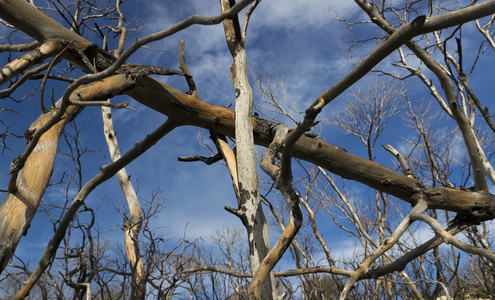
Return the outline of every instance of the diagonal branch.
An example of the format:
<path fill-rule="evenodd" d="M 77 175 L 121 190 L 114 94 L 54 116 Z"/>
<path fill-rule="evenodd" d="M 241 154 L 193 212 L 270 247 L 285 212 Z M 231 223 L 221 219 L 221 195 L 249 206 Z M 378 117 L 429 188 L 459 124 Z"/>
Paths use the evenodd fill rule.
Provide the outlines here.
<path fill-rule="evenodd" d="M 428 251 L 439 245 L 443 242 L 442 238 L 440 236 L 436 236 L 394 261 L 382 267 L 370 270 L 359 279 L 375 279 L 387 274 L 397 271 L 401 271 L 405 269 L 406 265 L 415 259 L 424 254 Z M 459 222 L 448 227 L 446 230 L 449 234 L 454 235 L 458 233 L 472 225 L 472 222 Z"/>
<path fill-rule="evenodd" d="M 322 173 L 347 208 L 349 212 L 352 217 L 352 222 L 355 227 L 360 234 L 371 244 L 377 249 L 381 248 L 380 247 L 379 243 L 374 240 L 366 230 L 361 220 L 353 206 L 348 200 L 346 196 L 339 190 L 335 183 L 321 167 L 318 167 L 320 172 Z M 400 275 L 408 285 L 412 291 L 418 299 L 422 299 L 422 295 L 417 289 L 408 275 L 405 271 L 401 270 Z M 387 252 L 383 252 L 383 256 L 390 262 L 393 262 L 394 260 L 393 256 Z"/>
<path fill-rule="evenodd" d="M 437 220 L 429 216 L 419 214 L 412 217 L 415 221 L 416 220 L 422 221 L 428 224 L 443 241 L 447 244 L 451 244 L 463 251 L 467 253 L 475 254 L 486 258 L 495 263 L 495 254 L 489 249 L 481 248 L 469 245 L 462 242 L 449 233 L 439 224 Z"/>
<path fill-rule="evenodd" d="M 320 140 L 304 136 L 297 140 L 293 150 L 294 156 L 320 166 L 339 176 L 357 181 L 384 192 L 395 196 L 405 201 L 409 201 L 411 195 L 417 186 L 418 182 L 378 164 L 367 161 Z M 206 128 L 227 136 L 235 136 L 234 113 L 231 109 L 205 103 L 199 97 L 185 94 L 163 83 L 149 77 L 145 76 L 135 88 L 126 93 L 143 104 L 184 124 Z M 479 215 L 485 218 L 492 218 L 495 210 L 492 200 L 493 196 L 486 193 L 440 188 L 434 188 L 436 193 L 428 196 L 429 208 L 439 208 L 459 212 L 468 215 Z M 56 22 L 51 22 L 49 17 L 38 10 L 31 11 L 32 17 L 42 21 L 47 32 L 26 22 L 10 4 L 0 1 L 0 17 L 9 17 L 9 22 L 20 28 L 26 33 L 37 39 L 43 40 L 43 37 L 55 39 L 70 40 L 77 38 L 73 45 L 89 45 L 89 42 L 83 43 L 83 38 L 68 30 L 64 31 L 63 26 Z M 459 12 L 470 12 L 464 17 L 450 19 L 450 22 L 465 22 L 481 14 L 486 15 L 493 13 L 495 0 L 478 3 L 468 10 L 462 8 Z M 273 139 L 268 129 L 273 123 L 257 118 L 253 118 L 256 145 L 268 146 Z M 28 6 L 23 12 L 28 14 L 27 10 L 33 6 L 21 0 L 9 0 L 17 5 Z M 78 57 L 73 56 L 65 58 L 77 65 Z M 434 18 L 439 18 L 443 16 L 452 16 L 451 12 Z M 237 3 L 236 7 L 245 1 Z M 60 31 L 66 32 L 59 35 Z M 175 29 L 173 25 L 170 30 Z M 477 14 L 472 13 L 473 9 Z"/>
<path fill-rule="evenodd" d="M 120 94 L 136 85 L 136 82 L 124 75 L 116 75 L 90 85 L 81 86 L 86 80 L 77 80 L 67 88 L 62 99 L 58 101 L 54 108 L 43 115 L 37 123 L 33 123 L 26 133 L 28 141 L 28 145 L 24 152 L 13 161 L 10 171 L 11 175 L 9 183 L 9 192 L 14 193 L 18 190 L 17 179 L 19 172 L 24 166 L 31 153 L 39 146 L 38 143 L 45 132 L 49 130 L 62 119 L 78 110 L 79 109 L 73 106 L 69 110 L 71 98 L 77 101 L 90 101 L 99 100 L 103 98 L 110 98 L 116 95 Z"/>
<path fill-rule="evenodd" d="M 29 278 L 24 284 L 24 286 L 16 296 L 16 299 L 22 299 L 27 296 L 32 288 L 44 272 L 55 255 L 61 242 L 65 236 L 66 231 L 80 206 L 83 204 L 89 193 L 102 183 L 114 176 L 117 172 L 137 158 L 167 134 L 178 126 L 170 119 L 149 135 L 142 141 L 138 143 L 124 155 L 111 164 L 101 167 L 101 172 L 86 183 L 75 197 L 59 224 L 53 237 L 48 244 L 44 253 L 41 258 L 39 263 Z"/>
<path fill-rule="evenodd" d="M 0 252 L 0 270 L 3 270 L 11 258 L 23 233 L 28 227 L 38 207 L 49 180 L 52 171 L 60 135 L 66 123 L 70 121 L 80 111 L 79 107 L 70 105 L 62 112 L 62 103 L 60 99 L 57 108 L 42 115 L 26 131 L 25 136 L 28 141 L 28 145 L 25 150 L 13 163 L 9 187 L 9 191 L 0 206 L 0 226 L 0 239 L 4 244 Z M 131 78 L 124 75 L 116 75 L 92 84 L 80 87 L 69 99 L 88 100 L 98 100 L 102 97 L 109 98 L 121 93 L 125 90 L 130 88 L 136 84 Z M 8 238 L 13 229 L 14 235 L 13 239 Z"/>
<path fill-rule="evenodd" d="M 289 247 L 292 241 L 298 232 L 302 225 L 303 220 L 303 216 L 300 204 L 300 197 L 292 183 L 292 179 L 287 180 L 280 176 L 280 168 L 275 165 L 275 157 L 283 145 L 286 135 L 287 137 L 288 128 L 282 124 L 273 128 L 275 138 L 268 148 L 260 165 L 263 170 L 275 181 L 276 185 L 286 200 L 289 207 L 290 215 L 289 221 L 276 243 L 265 258 L 254 276 L 249 289 L 249 294 L 256 299 L 260 299 L 261 295 L 261 288 L 266 278 Z"/>
<path fill-rule="evenodd" d="M 362 276 L 368 272 L 370 265 L 387 251 L 392 248 L 392 246 L 396 244 L 401 236 L 407 229 L 413 221 L 413 215 L 421 214 L 428 208 L 424 195 L 420 194 L 418 196 L 417 203 L 411 211 L 402 221 L 397 227 L 393 233 L 388 239 L 360 264 L 358 268 L 353 272 L 339 298 L 342 300 L 346 299 L 349 293 L 353 289 L 354 285 Z"/>
<path fill-rule="evenodd" d="M 294 143 L 307 131 L 313 126 L 316 117 L 325 105 L 329 103 L 368 73 L 375 66 L 402 45 L 409 42 L 413 37 L 441 29 L 461 24 L 495 13 L 495 1 L 492 0 L 440 15 L 427 18 L 424 16 L 420 16 L 397 30 L 387 23 L 379 23 L 381 27 L 391 35 L 340 80 L 328 90 L 322 93 L 312 105 L 306 110 L 304 119 L 295 130 L 291 133 L 287 139 L 287 143 L 290 145 Z M 355 0 L 366 12 L 374 10 L 373 6 L 364 0 Z M 483 175 L 476 175 L 479 182 L 478 188 L 482 190 L 486 190 L 486 181 L 483 186 Z M 372 21 L 376 22 L 380 16 L 376 13 L 371 15 Z M 473 163 L 480 167 L 482 166 L 476 162 L 480 161 L 472 154 Z M 450 93 L 449 87 L 445 85 L 444 90 Z M 453 98 L 448 95 L 449 102 L 453 103 Z M 483 171 L 475 169 L 478 174 Z M 447 83 L 442 81 L 442 86 Z M 455 105 L 451 103 L 451 109 Z M 472 147 L 468 146 L 470 152 Z M 466 123 L 462 121 L 462 126 Z"/>
<path fill-rule="evenodd" d="M 476 191 L 487 191 L 486 174 L 483 162 L 483 158 L 478 153 L 482 151 L 469 121 L 460 108 L 455 91 L 446 71 L 427 53 L 412 40 L 409 40 L 404 43 L 436 76 L 440 82 L 450 107 L 451 115 L 458 125 L 464 139 L 471 160 L 474 175 L 475 187 Z M 479 18 L 483 12 L 479 9 L 485 9 L 493 13 L 495 9 L 495 1 L 488 1 L 486 2 L 434 17 L 428 18 L 423 27 L 428 30 L 424 33 L 442 29 L 440 24 L 444 23 L 450 26 L 457 25 Z M 387 32 L 393 35 L 402 30 L 395 28 L 379 15 L 375 8 L 365 0 L 356 0 L 363 10 L 370 16 L 371 20 Z M 465 21 L 456 24 L 454 18 Z M 462 11 L 466 15 L 460 14 Z"/>

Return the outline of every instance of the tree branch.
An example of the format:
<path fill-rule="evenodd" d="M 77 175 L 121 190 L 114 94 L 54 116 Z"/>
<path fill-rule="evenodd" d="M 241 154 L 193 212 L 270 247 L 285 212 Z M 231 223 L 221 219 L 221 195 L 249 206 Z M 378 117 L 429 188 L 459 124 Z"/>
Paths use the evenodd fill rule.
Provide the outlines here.
<path fill-rule="evenodd" d="M 178 126 L 170 119 L 163 124 L 120 158 L 111 164 L 101 167 L 101 172 L 85 184 L 74 198 L 70 206 L 65 213 L 56 230 L 53 237 L 48 244 L 44 253 L 41 258 L 39 263 L 29 278 L 24 284 L 24 286 L 16 296 L 16 299 L 22 299 L 27 296 L 32 288 L 46 269 L 56 253 L 61 241 L 65 238 L 66 231 L 80 206 L 83 205 L 85 200 L 91 191 L 101 184 L 115 175 L 120 170 L 128 164 L 140 156 L 163 137 Z"/>

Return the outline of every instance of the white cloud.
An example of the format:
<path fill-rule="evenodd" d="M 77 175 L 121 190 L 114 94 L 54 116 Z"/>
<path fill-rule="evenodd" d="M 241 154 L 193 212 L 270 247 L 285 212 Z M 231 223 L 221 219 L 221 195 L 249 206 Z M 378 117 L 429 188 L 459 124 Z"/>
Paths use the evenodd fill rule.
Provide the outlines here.
<path fill-rule="evenodd" d="M 284 76 L 289 98 L 300 102 L 299 109 L 304 110 L 322 92 L 330 87 L 355 64 L 338 48 L 340 24 L 332 20 L 331 10 L 346 16 L 360 11 L 352 1 L 290 0 L 264 0 L 254 13 L 249 29 L 247 44 L 249 66 L 258 74 L 274 70 Z M 153 225 L 165 227 L 164 232 L 170 237 L 181 238 L 187 225 L 187 238 L 206 237 L 225 224 L 241 226 L 240 221 L 223 209 L 225 205 L 237 206 L 227 168 L 218 165 L 208 166 L 202 163 L 178 163 L 176 157 L 191 155 L 208 155 L 208 151 L 195 138 L 199 130 L 195 128 L 178 128 L 126 168 L 132 179 L 139 179 L 142 195 L 158 186 L 164 190 L 163 196 L 166 200 L 165 208 Z M 196 26 L 152 45 L 169 51 L 160 54 L 153 52 L 140 52 L 145 54 L 131 57 L 139 62 L 178 68 L 178 40 L 186 40 L 186 58 L 197 85 L 200 96 L 207 102 L 224 105 L 234 101 L 233 89 L 229 74 L 229 68 L 232 61 L 226 45 L 222 24 L 214 26 Z M 192 14 L 207 15 L 216 15 L 219 11 L 218 1 L 178 1 L 167 0 L 163 1 L 150 1 L 141 8 L 149 14 L 143 18 L 146 32 L 151 33 L 165 29 Z M 134 102 L 135 111 L 113 110 L 115 127 L 123 154 L 163 122 L 167 118 Z M 355 239 L 344 237 L 328 224 L 322 222 L 321 229 L 340 242 L 330 245 L 335 259 L 350 260 L 357 254 L 363 254 L 363 249 Z M 100 127 L 101 119 L 98 110 L 88 108 L 77 118 L 88 127 L 86 134 L 99 142 L 98 146 L 106 155 L 106 150 Z M 111 203 L 116 203 L 123 197 L 114 178 L 87 200 L 98 206 L 102 194 L 107 194 Z M 428 226 L 423 226 L 414 233 L 423 242 L 434 234 Z M 60 186 L 49 190 L 45 196 L 51 200 L 60 197 L 64 191 Z M 98 164 L 92 161 L 84 167 L 89 174 L 98 172 Z M 183 82 L 177 86 L 184 86 L 183 78 L 159 78 L 175 87 L 175 80 Z M 374 47 L 363 47 L 358 54 L 367 55 Z M 405 153 L 409 145 L 402 144 L 398 148 Z M 109 219 L 122 219 L 108 217 L 101 221 L 110 223 Z M 351 144 L 342 138 L 337 143 Z M 419 62 L 411 60 L 415 67 Z M 326 110 L 335 109 L 334 104 Z"/>
<path fill-rule="evenodd" d="M 331 86 L 336 80 L 331 79 L 346 73 L 351 65 L 347 56 L 336 55 L 340 50 L 335 42 L 338 38 L 339 24 L 333 20 L 329 9 L 343 13 L 349 13 L 354 4 L 343 3 L 334 1 L 312 1 L 308 3 L 301 1 L 262 1 L 251 18 L 246 44 L 248 54 L 249 66 L 256 73 L 264 73 L 273 69 L 282 74 L 290 74 L 291 77 L 286 76 L 287 87 L 290 87 L 289 93 L 305 99 L 302 109 L 314 101 L 319 94 Z M 215 99 L 216 104 L 219 97 L 229 98 L 221 104 L 228 105 L 234 96 L 228 70 L 232 61 L 227 49 L 222 24 L 214 26 L 194 26 L 157 44 L 170 51 L 161 55 L 153 55 L 154 59 L 150 63 L 163 65 L 164 59 L 173 62 L 169 65 L 177 65 L 178 58 L 177 49 L 177 42 L 182 39 L 186 41 L 186 57 L 190 70 L 196 81 L 200 95 L 206 100 Z M 217 15 L 220 7 L 204 1 L 189 1 L 184 4 L 174 6 L 174 11 L 166 10 L 166 5 L 156 2 L 150 8 L 150 19 L 158 20 L 147 27 L 147 31 L 154 32 L 164 29 L 192 14 Z M 325 84 L 325 89 L 315 88 L 315 84 Z"/>
<path fill-rule="evenodd" d="M 315 30 L 324 25 L 328 25 L 332 18 L 331 11 L 339 14 L 346 15 L 350 13 L 352 8 L 356 6 L 352 1 L 334 1 L 312 0 L 305 1 L 295 0 L 272 0 L 270 1 L 262 1 L 253 15 L 252 19 L 255 27 L 260 27 L 267 28 L 265 26 L 283 28 L 287 30 L 306 30 L 311 27 Z"/>
<path fill-rule="evenodd" d="M 225 205 L 237 207 L 236 201 L 228 171 L 225 167 L 217 164 L 209 166 L 201 162 L 178 162 L 176 157 L 196 155 L 208 156 L 209 152 L 206 148 L 193 138 L 198 132 L 197 128 L 186 127 L 177 129 L 166 136 L 156 145 L 145 153 L 127 168 L 128 173 L 138 180 L 143 195 L 143 199 L 147 197 L 146 192 L 159 186 L 163 191 L 162 195 L 166 200 L 165 208 L 154 224 L 160 227 L 169 226 L 165 230 L 168 236 L 179 238 L 183 235 L 184 229 L 187 224 L 187 237 L 191 239 L 202 236 L 206 237 L 222 226 L 240 222 L 233 216 L 224 210 Z M 209 139 L 206 135 L 205 140 Z"/>

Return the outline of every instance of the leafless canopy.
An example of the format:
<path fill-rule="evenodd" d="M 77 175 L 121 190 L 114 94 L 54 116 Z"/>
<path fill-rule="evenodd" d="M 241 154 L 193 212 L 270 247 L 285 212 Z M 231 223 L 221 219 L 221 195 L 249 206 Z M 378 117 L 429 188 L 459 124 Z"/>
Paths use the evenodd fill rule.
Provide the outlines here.
<path fill-rule="evenodd" d="M 322 93 L 300 114 L 296 113 L 301 103 L 293 103 L 282 77 L 274 74 L 255 75 L 250 81 L 246 47 L 251 17 L 261 7 L 258 0 L 220 0 L 220 10 L 213 16 L 192 15 L 166 29 L 128 42 L 128 32 L 139 30 L 141 22 L 123 14 L 125 0 L 91 1 L 87 0 L 49 1 L 0 0 L 0 15 L 4 37 L 0 50 L 6 58 L 0 72 L 2 110 L 26 115 L 24 101 L 28 95 L 39 95 L 39 115 L 24 133 L 27 144 L 11 164 L 0 210 L 0 269 L 4 274 L 1 280 L 14 282 L 15 299 L 23 299 L 36 287 L 45 298 L 64 297 L 63 286 L 72 289 L 75 298 L 120 297 L 144 300 L 149 292 L 163 300 L 186 294 L 199 297 L 213 291 L 217 298 L 275 299 L 302 295 L 306 299 L 389 298 L 399 293 L 405 298 L 466 297 L 470 294 L 494 292 L 493 264 L 495 260 L 490 238 L 490 223 L 495 217 L 495 196 L 491 193 L 495 172 L 490 161 L 495 124 L 474 85 L 478 63 L 495 52 L 493 29 L 495 0 L 446 2 L 406 0 L 402 2 L 355 0 L 356 8 L 364 19 L 354 20 L 334 16 L 346 26 L 347 53 L 357 61 L 353 69 Z M 216 154 L 212 159 L 198 156 L 181 159 L 214 163 L 223 159 L 230 175 L 238 206 L 225 209 L 239 218 L 247 233 L 246 247 L 237 243 L 242 233 L 226 227 L 211 238 L 215 250 L 184 238 L 170 249 L 164 249 L 164 238 L 150 227 L 150 221 L 162 208 L 160 192 L 155 191 L 150 202 L 143 206 L 124 168 L 176 128 L 187 125 L 209 130 Z M 232 61 L 230 74 L 235 91 L 234 109 L 213 104 L 214 99 L 202 99 L 186 60 L 184 41 L 179 44 L 178 69 L 129 63 L 139 50 L 191 28 L 222 25 Z M 34 270 L 20 258 L 10 266 L 17 246 L 39 207 L 53 171 L 59 140 L 66 141 L 67 154 L 75 171 L 64 182 L 78 190 L 72 195 L 67 191 L 65 205 L 59 207 L 48 201 L 41 206 L 53 225 L 53 235 Z M 99 238 L 101 233 L 95 226 L 95 210 L 85 202 L 90 192 L 113 176 L 117 176 L 127 203 L 123 227 L 125 243 L 113 260 L 104 260 L 111 247 Z M 129 109 L 128 102 L 118 102 L 121 94 L 132 98 L 142 105 L 166 116 L 165 122 L 121 155 L 113 126 L 111 109 Z M 101 106 L 105 134 L 111 159 L 93 179 L 83 182 L 81 157 L 89 151 L 79 138 L 80 130 L 72 122 L 88 106 Z M 323 220 L 333 220 L 335 227 L 355 242 L 342 257 L 336 257 L 330 239 L 323 237 L 329 226 Z M 394 120 L 402 118 L 412 133 L 402 137 L 400 147 L 384 145 L 386 152 L 377 146 Z M 358 139 L 348 151 L 325 142 L 314 133 L 336 127 Z M 9 149 L 12 137 L 23 138 L 0 119 L 3 131 L 0 135 L 2 149 Z M 179 76 L 190 89 L 185 93 L 162 81 L 160 76 Z M 479 37 L 477 51 L 463 52 L 466 31 Z M 349 92 L 347 106 L 331 115 L 328 108 L 336 98 Z M 282 270 L 276 268 L 284 253 L 291 254 L 296 269 Z M 367 87 L 349 89 L 367 75 L 381 75 Z M 349 186 L 358 181 L 371 190 L 361 194 Z M 62 91 L 44 91 L 55 81 L 66 84 Z M 109 290 L 115 278 L 131 287 Z M 415 92 L 413 82 L 428 92 L 420 98 Z M 280 235 L 271 245 L 269 228 Z M 419 238 L 424 231 L 434 232 L 427 241 Z M 395 162 L 386 167 L 384 158 L 391 154 Z M 74 135 L 62 132 L 72 123 Z M 82 238 L 81 245 L 73 243 L 76 235 Z M 293 276 L 299 280 L 300 291 L 294 280 L 284 278 Z M 322 127 L 316 117 L 328 119 Z M 256 149 L 264 149 L 258 161 Z M 57 258 L 60 277 L 55 273 Z M 258 165 L 265 174 L 258 174 Z"/>

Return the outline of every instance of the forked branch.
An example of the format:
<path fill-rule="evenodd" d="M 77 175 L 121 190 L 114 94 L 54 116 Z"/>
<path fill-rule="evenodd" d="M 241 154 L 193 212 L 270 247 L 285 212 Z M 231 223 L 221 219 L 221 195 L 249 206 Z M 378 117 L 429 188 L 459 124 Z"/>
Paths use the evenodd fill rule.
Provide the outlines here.
<path fill-rule="evenodd" d="M 276 243 L 261 264 L 258 270 L 255 274 L 249 288 L 249 294 L 256 299 L 260 299 L 261 295 L 261 289 L 265 280 L 274 267 L 289 247 L 302 225 L 303 219 L 302 211 L 300 205 L 300 197 L 292 183 L 292 177 L 288 180 L 281 176 L 280 167 L 275 165 L 275 156 L 281 148 L 287 135 L 288 129 L 285 125 L 279 125 L 272 129 L 275 133 L 275 137 L 273 141 L 269 146 L 260 165 L 264 172 L 268 174 L 276 183 L 276 187 L 280 190 L 286 201 L 289 207 L 290 215 L 289 221 Z"/>
<path fill-rule="evenodd" d="M 353 272 L 339 298 L 342 300 L 346 299 L 349 293 L 353 289 L 354 285 L 369 269 L 372 263 L 373 263 L 394 245 L 398 242 L 399 239 L 409 227 L 414 220 L 413 217 L 424 212 L 427 208 L 427 204 L 425 198 L 423 194 L 418 194 L 416 199 L 417 203 L 411 211 L 402 221 L 397 227 L 391 236 L 386 240 L 384 244 L 379 247 L 360 264 L 358 268 Z"/>

